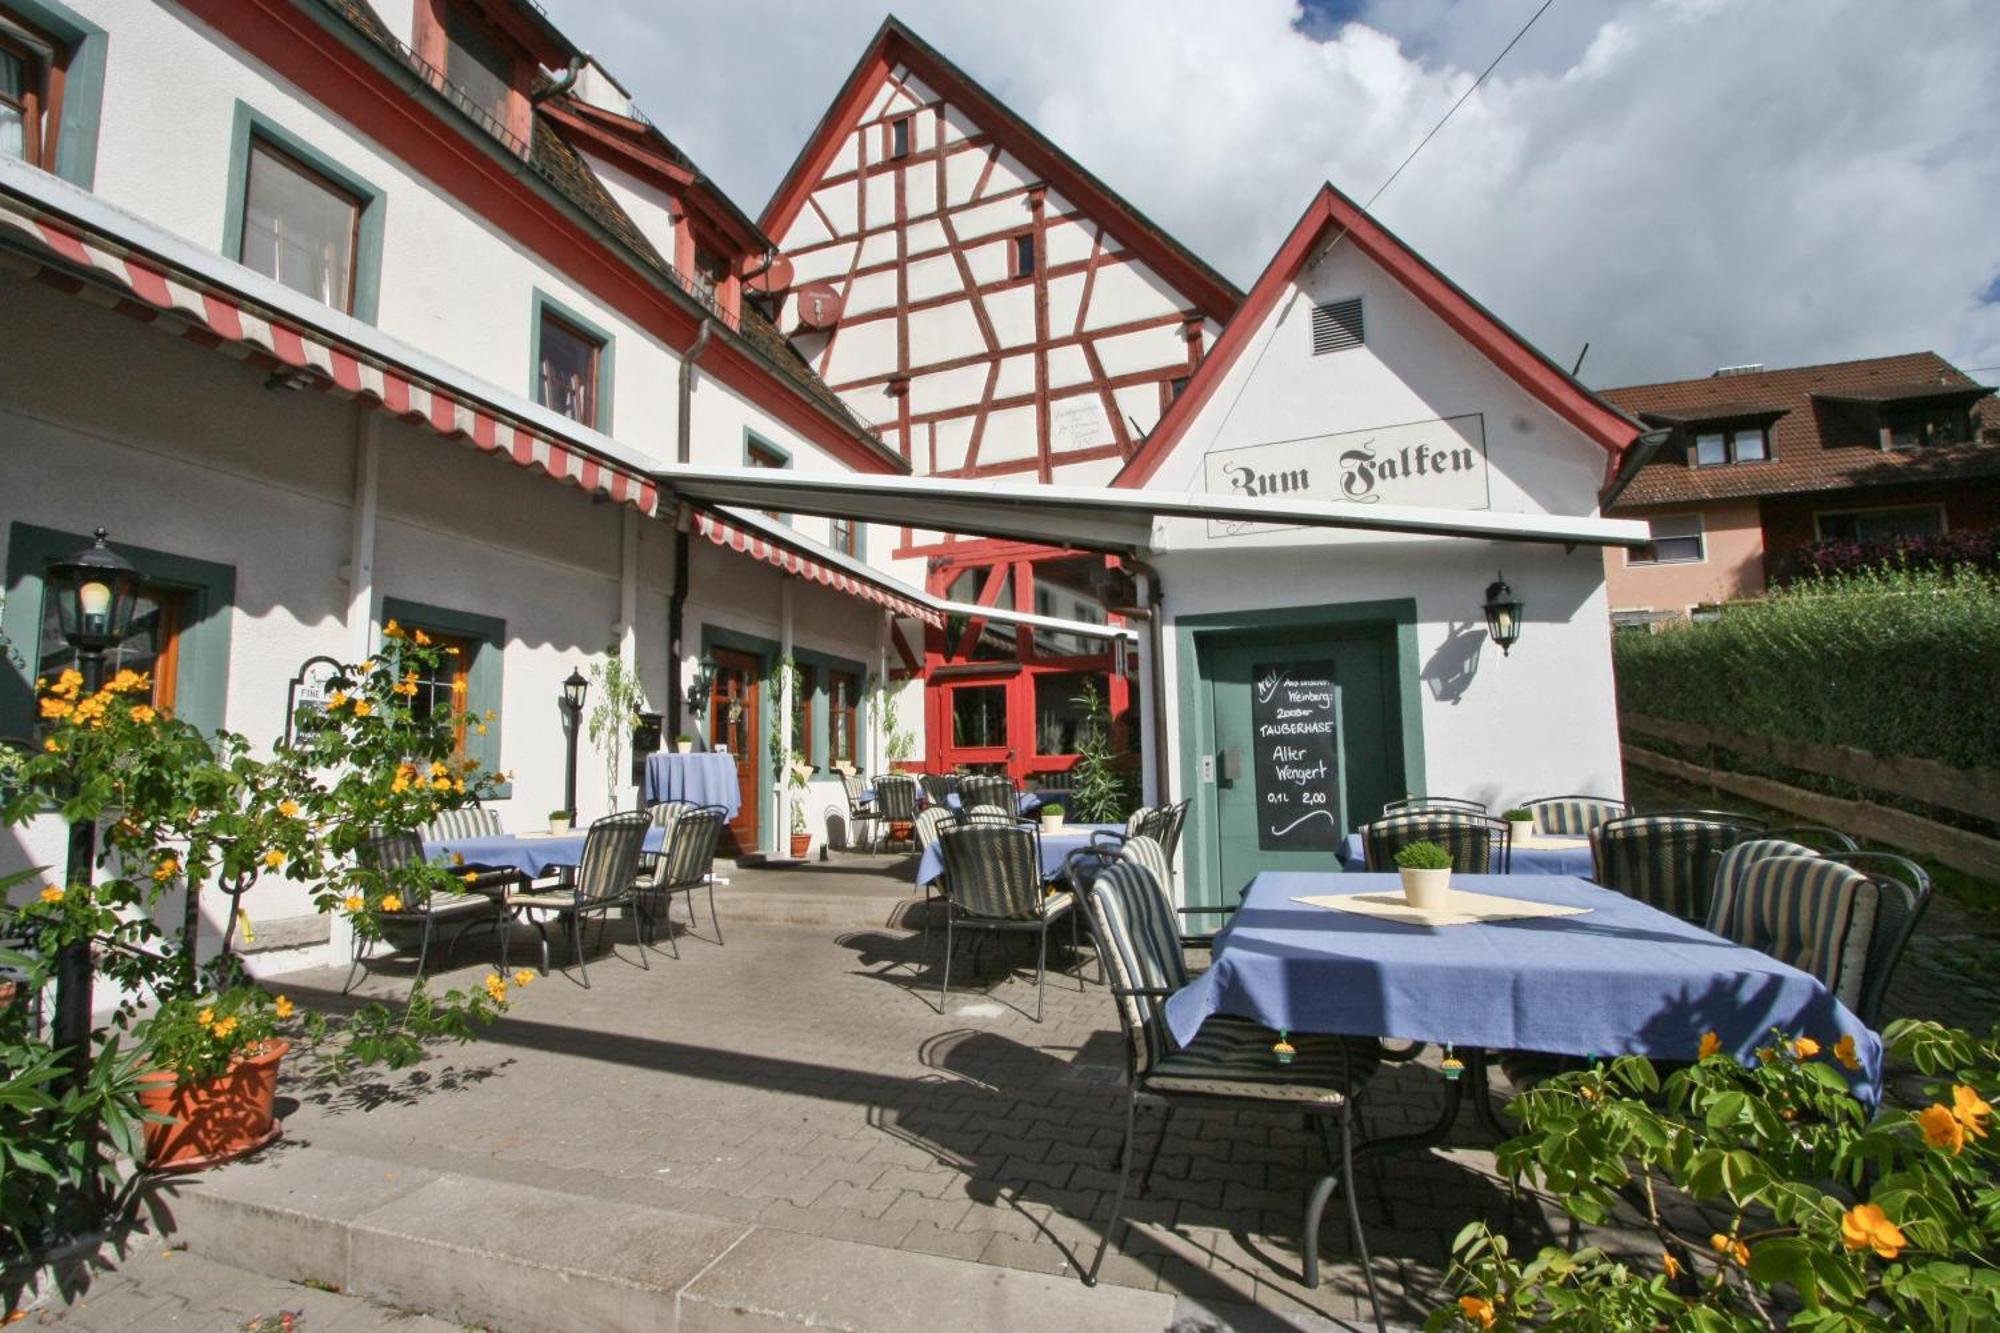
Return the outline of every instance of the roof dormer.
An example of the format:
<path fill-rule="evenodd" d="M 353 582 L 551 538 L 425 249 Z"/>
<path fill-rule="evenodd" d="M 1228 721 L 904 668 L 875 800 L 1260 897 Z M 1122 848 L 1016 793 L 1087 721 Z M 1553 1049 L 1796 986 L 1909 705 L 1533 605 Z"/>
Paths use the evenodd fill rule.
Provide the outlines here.
<path fill-rule="evenodd" d="M 413 0 L 412 46 L 417 56 L 429 66 L 434 80 L 459 107 L 521 155 L 525 155 L 532 138 L 532 107 L 530 95 L 539 68 L 562 70 L 581 55 L 534 7 L 515 0 Z"/>

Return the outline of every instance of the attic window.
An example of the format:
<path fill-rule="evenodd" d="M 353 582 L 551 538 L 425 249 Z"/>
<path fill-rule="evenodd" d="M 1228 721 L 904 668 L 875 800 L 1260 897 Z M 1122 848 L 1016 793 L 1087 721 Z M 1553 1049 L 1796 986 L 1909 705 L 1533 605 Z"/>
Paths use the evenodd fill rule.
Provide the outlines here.
<path fill-rule="evenodd" d="M 1360 297 L 1314 305 L 1312 322 L 1314 356 L 1359 346 L 1364 343 L 1363 305 Z"/>
<path fill-rule="evenodd" d="M 889 148 L 889 156 L 894 159 L 907 157 L 910 151 L 910 118 L 905 116 L 892 121 L 889 126 L 890 143 Z"/>
<path fill-rule="evenodd" d="M 493 128 L 512 132 L 515 63 L 500 41 L 490 34 L 478 20 L 457 5 L 447 11 L 444 77 L 460 92 L 473 110 L 486 117 Z"/>

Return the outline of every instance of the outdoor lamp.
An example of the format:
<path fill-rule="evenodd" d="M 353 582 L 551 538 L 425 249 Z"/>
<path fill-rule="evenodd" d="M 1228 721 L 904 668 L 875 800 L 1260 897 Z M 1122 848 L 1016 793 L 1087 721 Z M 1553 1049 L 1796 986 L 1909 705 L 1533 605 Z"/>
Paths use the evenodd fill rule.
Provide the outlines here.
<path fill-rule="evenodd" d="M 705 715 L 717 670 L 717 664 L 712 656 L 705 653 L 699 661 L 694 679 L 687 688 L 686 707 L 689 712 L 697 716 Z"/>
<path fill-rule="evenodd" d="M 564 788 L 564 808 L 573 819 L 576 809 L 577 753 L 580 719 L 588 684 L 581 672 L 574 667 L 563 683 L 560 704 L 570 720 L 566 730 L 566 758 Z"/>
<path fill-rule="evenodd" d="M 1505 656 L 1518 639 L 1520 631 L 1522 603 L 1501 575 L 1486 588 L 1484 610 L 1489 635 Z"/>
<path fill-rule="evenodd" d="M 55 596 L 61 635 L 82 660 L 99 655 L 123 641 L 129 630 L 138 598 L 140 580 L 136 569 L 107 546 L 105 528 L 95 529 L 95 542 L 66 561 L 53 562 L 47 569 L 47 586 Z"/>
<path fill-rule="evenodd" d="M 589 682 L 575 668 L 562 684 L 562 696 L 564 707 L 574 716 L 580 713 L 583 707 Z"/>

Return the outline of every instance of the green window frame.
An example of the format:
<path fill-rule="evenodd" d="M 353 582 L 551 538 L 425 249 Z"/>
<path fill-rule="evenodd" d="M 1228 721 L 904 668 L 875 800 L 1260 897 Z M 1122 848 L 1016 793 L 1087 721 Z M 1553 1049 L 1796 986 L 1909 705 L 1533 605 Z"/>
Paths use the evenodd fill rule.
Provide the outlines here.
<path fill-rule="evenodd" d="M 324 177 L 360 201 L 354 248 L 352 317 L 364 323 L 375 324 L 378 311 L 386 197 L 379 188 L 335 162 L 267 116 L 240 100 L 235 103 L 223 230 L 220 253 L 241 264 L 244 220 L 252 144 L 260 140 Z"/>
<path fill-rule="evenodd" d="M 480 721 L 489 709 L 495 714 L 484 735 L 468 725 L 464 753 L 485 771 L 504 775 L 501 759 L 505 711 L 502 705 L 505 646 L 507 642 L 505 622 L 496 618 L 393 597 L 383 597 L 381 611 L 384 625 L 390 620 L 447 633 L 475 646 L 468 668 L 466 709 Z M 512 797 L 512 784 L 502 780 L 492 792 L 497 800 Z"/>
<path fill-rule="evenodd" d="M 753 430 L 746 428 L 744 434 L 742 460 L 744 467 L 774 467 L 781 470 L 790 470 L 793 465 L 793 457 L 790 451 Z M 792 525 L 791 515 L 762 510 L 769 517 L 788 526 Z M 761 460 L 756 456 L 760 453 L 777 460 L 775 464 Z"/>
<path fill-rule="evenodd" d="M 146 583 L 171 587 L 184 595 L 175 686 L 174 715 L 211 734 L 224 726 L 236 571 L 233 566 L 115 541 L 111 547 L 134 565 Z M 91 536 L 14 521 L 10 528 L 7 554 L 4 611 L 0 611 L 0 634 L 7 646 L 0 672 L 0 736 L 19 739 L 32 736 L 35 724 L 34 674 L 44 612 L 45 572 L 50 561 L 66 558 L 91 544 Z"/>
<path fill-rule="evenodd" d="M 606 435 L 612 431 L 615 339 L 610 332 L 537 287 L 532 293 L 527 398 L 540 404 L 540 373 L 542 332 L 545 319 L 552 318 L 571 327 L 599 344 L 593 392 L 596 406 L 595 419 L 588 427 Z"/>
<path fill-rule="evenodd" d="M 63 45 L 66 58 L 58 62 L 63 70 L 62 106 L 56 132 L 56 155 L 52 171 L 57 177 L 87 190 L 93 189 L 108 44 L 106 32 L 55 0 L 0 0 L 0 13 L 11 15 Z"/>

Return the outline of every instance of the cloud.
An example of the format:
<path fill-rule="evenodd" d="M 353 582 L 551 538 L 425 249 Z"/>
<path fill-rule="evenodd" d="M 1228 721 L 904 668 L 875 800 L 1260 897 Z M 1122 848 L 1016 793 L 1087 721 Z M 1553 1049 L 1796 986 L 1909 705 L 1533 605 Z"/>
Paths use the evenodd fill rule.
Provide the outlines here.
<path fill-rule="evenodd" d="M 2000 30 L 1979 0 L 1888 6 L 1873 0 L 1559 0 L 1377 205 L 1376 215 L 1509 323 L 1566 365 L 1590 342 L 1583 378 L 1598 386 L 1702 374 L 1723 363 L 1793 364 L 1935 347 L 1964 366 L 2000 366 L 2000 79 Z M 1366 200 L 1534 10 L 1533 0 L 1097 0 L 1085 6 L 1058 0 L 939 0 L 900 12 L 914 28 L 1195 251 L 1247 287 L 1322 179 Z M 546 0 L 555 20 L 629 86 L 648 113 L 753 214 L 759 211 L 880 23 L 883 9 L 857 0 L 749 0 L 668 11 L 645 0 Z"/>

